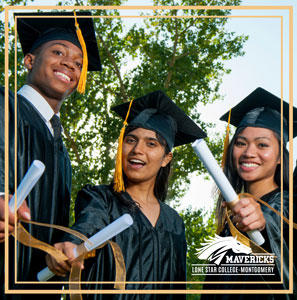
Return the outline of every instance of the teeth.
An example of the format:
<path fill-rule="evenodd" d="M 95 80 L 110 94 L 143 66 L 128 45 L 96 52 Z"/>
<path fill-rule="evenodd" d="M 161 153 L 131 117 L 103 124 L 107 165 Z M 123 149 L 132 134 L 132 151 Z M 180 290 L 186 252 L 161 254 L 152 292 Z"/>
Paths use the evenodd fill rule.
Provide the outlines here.
<path fill-rule="evenodd" d="M 64 78 L 69 82 L 70 82 L 70 77 L 63 73 L 59 72 L 55 72 L 55 74 Z"/>
<path fill-rule="evenodd" d="M 241 163 L 242 166 L 243 164 L 243 166 L 248 168 L 257 167 L 258 165 L 254 163 Z"/>
<path fill-rule="evenodd" d="M 135 163 L 146 164 L 142 161 L 137 159 L 131 159 L 130 162 Z"/>

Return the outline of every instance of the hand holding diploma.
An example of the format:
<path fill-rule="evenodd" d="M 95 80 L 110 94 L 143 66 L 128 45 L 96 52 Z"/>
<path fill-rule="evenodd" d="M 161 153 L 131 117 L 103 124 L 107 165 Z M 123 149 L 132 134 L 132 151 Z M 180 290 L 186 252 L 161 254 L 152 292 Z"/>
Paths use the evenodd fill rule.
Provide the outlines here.
<path fill-rule="evenodd" d="M 5 202 L 4 195 L 0 197 L 0 243 L 4 242 L 5 236 Z M 26 220 L 30 220 L 30 210 L 27 205 L 26 201 L 24 201 L 22 205 L 20 207 L 18 211 L 18 217 L 20 217 Z M 15 214 L 10 211 L 9 210 L 8 221 L 8 226 L 9 234 L 13 233 L 15 224 Z M 9 199 L 11 199 L 13 195 L 9 195 Z"/>
<path fill-rule="evenodd" d="M 45 169 L 45 167 L 43 163 L 35 159 L 24 177 L 17 190 L 17 203 L 15 197 L 16 196 L 9 195 L 9 220 L 8 218 L 9 226 L 9 233 L 13 232 L 15 224 L 15 218 L 14 213 L 17 209 L 18 213 L 18 216 L 26 220 L 30 220 L 30 211 L 25 200 L 28 195 L 43 173 Z M 5 224 L 4 220 L 5 214 L 5 204 L 4 195 L 0 197 L 0 242 L 3 242 L 5 236 L 4 232 Z"/>
<path fill-rule="evenodd" d="M 66 262 L 58 263 L 51 257 L 47 256 L 46 260 L 49 267 L 44 269 L 37 274 L 38 281 L 46 281 L 53 277 L 56 274 L 60 276 L 65 276 L 66 272 L 70 272 L 71 265 L 74 259 L 82 254 L 80 248 L 89 251 L 95 249 L 104 243 L 129 227 L 133 224 L 133 219 L 129 214 L 125 214 L 114 221 L 91 237 L 89 238 L 89 242 L 85 242 L 78 246 L 74 244 L 69 242 L 60 243 L 54 244 L 55 248 L 60 250 L 70 259 Z"/>
<path fill-rule="evenodd" d="M 216 161 L 203 139 L 197 139 L 192 145 L 195 152 L 199 157 L 214 180 L 216 184 L 220 190 L 224 198 L 227 202 L 230 207 L 235 207 L 237 200 L 238 202 L 238 197 L 230 183 Z M 252 240 L 259 245 L 263 244 L 265 240 L 261 234 L 258 230 L 253 230 L 246 232 Z M 243 207 L 239 204 L 237 207 L 238 211 Z M 245 198 L 244 200 L 249 200 Z M 248 205 L 249 203 L 245 203 Z"/>

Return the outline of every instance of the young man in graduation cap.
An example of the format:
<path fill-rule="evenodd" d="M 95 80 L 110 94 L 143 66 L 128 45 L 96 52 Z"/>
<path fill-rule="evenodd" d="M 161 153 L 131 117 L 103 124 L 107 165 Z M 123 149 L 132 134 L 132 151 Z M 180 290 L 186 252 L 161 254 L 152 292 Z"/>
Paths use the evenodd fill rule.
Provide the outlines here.
<path fill-rule="evenodd" d="M 140 290 L 155 289 L 186 289 L 185 284 L 174 285 L 174 281 L 186 281 L 186 250 L 185 229 L 183 221 L 176 211 L 164 202 L 167 195 L 169 173 L 173 147 L 189 143 L 207 135 L 167 96 L 162 91 L 156 91 L 137 99 L 132 102 L 119 105 L 112 109 L 123 118 L 128 126 L 123 128 L 120 135 L 114 181 L 109 185 L 92 186 L 88 185 L 78 193 L 75 210 L 76 216 L 76 222 L 72 228 L 90 237 L 126 212 L 132 216 L 134 222 L 132 226 L 119 234 L 113 239 L 121 248 L 126 266 L 126 289 Z M 115 265 L 111 248 L 106 247 L 97 251 L 96 258 L 86 259 L 82 276 L 82 281 L 115 281 Z M 76 245 L 82 243 L 77 238 L 68 235 L 62 240 L 67 241 L 54 245 L 61 250 L 71 259 L 67 262 L 59 264 L 52 258 L 47 256 L 48 267 L 58 275 L 62 275 L 69 271 L 73 255 L 72 250 Z M 84 295 L 84 299 L 151 299 L 185 299 L 185 295 L 151 295 L 147 294 L 137 295 L 97 295 Z M 113 284 L 91 284 L 81 288 L 96 289 L 113 289 Z M 128 283 L 132 281 L 150 282 L 158 281 L 158 284 L 150 283 L 138 284 Z"/>
<path fill-rule="evenodd" d="M 237 194 L 244 192 L 251 194 L 251 196 L 243 196 L 232 209 L 232 222 L 240 232 L 244 233 L 251 230 L 260 230 L 265 239 L 265 243 L 261 246 L 268 252 L 276 255 L 274 273 L 270 274 L 238 275 L 234 274 L 230 275 L 225 274 L 206 278 L 206 281 L 229 281 L 234 282 L 255 281 L 261 284 L 239 284 L 211 285 L 211 288 L 229 290 L 239 289 L 244 290 L 284 290 L 289 289 L 289 225 L 283 221 L 283 231 L 281 231 L 281 217 L 263 203 L 267 204 L 285 216 L 283 217 L 289 218 L 289 155 L 286 145 L 289 140 L 289 104 L 283 101 L 283 119 L 281 113 L 281 99 L 261 88 L 257 88 L 242 101 L 221 117 L 221 120 L 226 121 L 230 118 L 230 123 L 237 127 L 236 131 L 227 149 L 224 170 L 226 175 Z M 223 198 L 221 194 L 217 204 L 217 215 L 220 235 L 225 236 L 231 236 L 230 230 L 225 220 Z M 223 295 L 210 296 L 206 299 L 249 299 L 250 294 L 230 295 Z M 294 118 L 293 127 L 293 136 L 297 136 L 297 108 L 293 107 Z M 277 295 L 252 295 L 253 299 L 279 299 Z M 293 266 L 293 278 L 294 288 L 296 293 L 296 268 Z M 268 281 L 280 282 L 283 274 L 283 283 L 277 284 L 269 284 Z M 290 299 L 294 296 L 282 294 L 282 299 Z M 258 203 L 254 197 L 260 198 L 264 202 Z M 281 160 L 281 148 L 283 156 Z M 231 255 L 243 255 L 234 253 Z"/>
<path fill-rule="evenodd" d="M 58 225 L 69 226 L 69 216 L 71 185 L 71 167 L 69 157 L 61 138 L 62 129 L 59 116 L 59 111 L 64 100 L 77 89 L 79 93 L 84 93 L 87 71 L 101 70 L 101 66 L 92 18 L 76 18 L 73 13 L 21 13 L 15 14 L 18 33 L 24 55 L 24 64 L 28 71 L 26 83 L 17 93 L 17 107 L 14 103 L 14 94 L 9 92 L 9 193 L 14 195 L 15 187 L 15 174 L 17 178 L 17 186 L 35 158 L 44 163 L 46 168 L 43 175 L 27 198 L 27 203 L 22 206 L 18 212 L 20 217 L 40 222 Z M 44 260 L 44 252 L 18 244 L 17 255 L 17 281 L 36 281 L 36 274 Z M 4 192 L 4 88 L 0 87 L 0 110 L 3 117 L 0 120 L 1 135 L 0 156 L 0 192 Z M 32 236 L 45 242 L 51 244 L 59 240 L 61 233 L 52 229 L 29 225 L 29 230 Z M 10 238 L 9 256 L 10 260 L 9 269 L 9 289 L 32 289 L 32 286 L 15 284 L 14 263 L 14 239 Z M 33 295 L 4 295 L 4 246 L 2 242 L 0 250 L 1 286 L 2 299 L 32 299 Z M 4 194 L 0 198 L 0 240 L 4 241 Z M 14 132 L 15 128 L 15 109 L 17 114 L 16 127 L 17 131 L 16 160 L 14 160 L 15 150 Z M 10 213 L 9 218 L 9 231 L 12 232 L 14 227 L 14 215 Z M 88 11 L 77 15 L 90 16 Z M 53 300 L 54 295 L 48 297 Z"/>

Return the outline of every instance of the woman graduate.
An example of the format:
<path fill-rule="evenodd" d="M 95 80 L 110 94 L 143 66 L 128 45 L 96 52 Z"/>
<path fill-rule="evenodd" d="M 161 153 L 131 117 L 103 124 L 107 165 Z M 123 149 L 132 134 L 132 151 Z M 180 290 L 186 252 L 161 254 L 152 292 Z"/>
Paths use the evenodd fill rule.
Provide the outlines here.
<path fill-rule="evenodd" d="M 87 186 L 79 192 L 76 202 L 76 222 L 73 228 L 89 237 L 128 211 L 135 222 L 130 228 L 117 235 L 114 240 L 122 250 L 126 266 L 126 289 L 142 290 L 169 289 L 185 289 L 185 285 L 174 285 L 173 281 L 186 281 L 186 251 L 185 230 L 183 222 L 176 211 L 164 203 L 167 194 L 168 180 L 173 147 L 189 143 L 206 135 L 198 126 L 161 91 L 156 91 L 133 101 L 128 119 L 129 124 L 124 133 L 122 148 L 119 143 L 119 158 L 122 158 L 122 165 L 124 181 L 123 189 L 115 180 L 115 184 L 95 186 Z M 96 258 L 86 260 L 82 277 L 82 281 L 115 281 L 115 269 L 112 252 L 108 246 L 98 251 Z M 136 295 L 129 294 L 125 295 L 106 295 L 107 299 L 184 299 L 184 295 Z M 59 243 L 54 246 L 62 250 L 69 258 L 73 257 L 72 250 L 75 245 L 82 242 L 69 235 L 63 243 Z M 66 263 L 59 265 L 50 256 L 48 262 L 48 267 L 59 276 L 70 270 Z M 116 113 L 125 118 L 129 108 L 129 102 L 112 108 Z M 98 289 L 113 289 L 111 284 L 97 285 L 91 284 L 87 288 Z M 85 299 L 102 299 L 104 295 L 88 295 Z M 128 281 L 151 282 L 142 284 L 133 284 Z M 162 281 L 171 281 L 172 283 L 162 283 Z"/>
<path fill-rule="evenodd" d="M 261 88 L 258 88 L 232 109 L 230 123 L 237 128 L 227 150 L 224 172 L 237 193 L 246 192 L 261 199 L 289 219 L 289 154 L 285 146 L 288 141 L 288 127 L 289 105 L 283 101 L 283 132 L 281 132 L 281 99 Z M 284 290 L 289 289 L 289 227 L 287 223 L 283 222 L 283 231 L 281 231 L 281 218 L 268 207 L 258 202 L 252 197 L 243 197 L 232 210 L 232 222 L 241 233 L 256 229 L 260 230 L 265 239 L 265 243 L 261 245 L 268 253 L 274 253 L 276 257 L 273 275 L 252 275 L 235 274 L 229 275 L 207 276 L 205 281 L 233 281 L 233 284 L 217 285 L 208 285 L 206 289 L 243 290 L 266 290 L 272 294 L 252 295 L 241 293 L 240 295 L 230 294 L 208 296 L 207 299 L 244 299 L 252 297 L 254 299 L 290 299 L 291 295 L 272 295 L 274 290 Z M 224 200 L 220 195 L 217 207 L 218 230 L 221 236 L 231 236 L 230 231 L 224 216 L 225 205 Z M 222 116 L 221 120 L 228 121 L 229 111 Z M 260 284 L 244 284 L 243 281 L 256 281 Z M 293 123 L 295 137 L 297 134 L 297 121 Z M 283 190 L 281 190 L 281 169 L 283 169 Z M 297 109 L 294 107 L 294 119 L 297 120 Z M 297 269 L 293 268 L 294 277 Z M 284 152 L 281 159 L 281 148 Z M 283 283 L 280 282 L 283 274 Z M 277 283 L 265 283 L 268 281 Z M 230 255 L 234 255 L 233 251 Z"/>

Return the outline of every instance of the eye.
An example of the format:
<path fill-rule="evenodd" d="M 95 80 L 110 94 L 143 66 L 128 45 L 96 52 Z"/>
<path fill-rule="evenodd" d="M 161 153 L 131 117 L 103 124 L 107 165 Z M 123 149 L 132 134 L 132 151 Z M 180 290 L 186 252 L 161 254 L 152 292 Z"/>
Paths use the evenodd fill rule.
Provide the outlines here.
<path fill-rule="evenodd" d="M 136 140 L 134 138 L 130 137 L 126 137 L 124 141 L 125 141 L 125 143 L 131 144 L 136 142 Z"/>
<path fill-rule="evenodd" d="M 242 147 L 246 146 L 246 143 L 244 141 L 238 140 L 235 142 L 235 145 L 238 147 Z"/>
<path fill-rule="evenodd" d="M 75 65 L 80 69 L 82 69 L 82 63 L 78 62 L 75 62 Z"/>
<path fill-rule="evenodd" d="M 269 145 L 265 143 L 260 143 L 259 142 L 258 147 L 263 148 L 269 147 Z"/>
<path fill-rule="evenodd" d="M 63 53 L 61 51 L 57 50 L 53 50 L 53 53 L 59 56 L 63 55 Z"/>
<path fill-rule="evenodd" d="M 147 144 L 148 146 L 152 148 L 157 146 L 157 143 L 153 141 L 149 141 Z"/>

